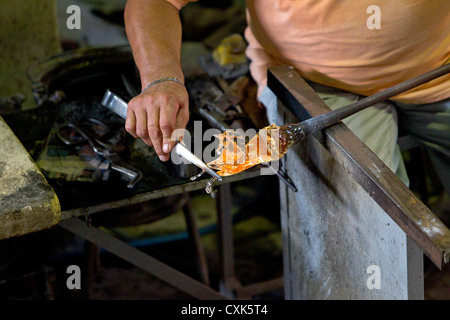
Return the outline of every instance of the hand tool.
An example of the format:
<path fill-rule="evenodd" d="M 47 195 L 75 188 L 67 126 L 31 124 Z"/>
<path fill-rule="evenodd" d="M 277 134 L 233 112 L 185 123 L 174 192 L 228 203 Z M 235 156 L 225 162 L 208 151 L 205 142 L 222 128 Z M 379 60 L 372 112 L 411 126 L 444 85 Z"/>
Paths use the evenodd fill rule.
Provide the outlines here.
<path fill-rule="evenodd" d="M 91 146 L 95 153 L 107 159 L 110 163 L 111 169 L 118 171 L 125 180 L 128 181 L 127 187 L 132 188 L 142 179 L 142 172 L 139 170 L 129 165 L 122 160 L 115 151 L 113 146 L 96 138 L 89 132 L 80 125 L 69 122 L 60 126 L 56 133 L 59 139 L 65 144 L 70 146 L 79 145 L 87 142 Z M 105 133 L 109 132 L 109 128 L 101 122 L 95 119 L 87 119 L 84 123 L 98 127 Z"/>
<path fill-rule="evenodd" d="M 218 175 L 215 171 L 208 167 L 206 163 L 201 160 L 194 154 L 186 148 L 183 144 L 178 141 L 177 140 L 173 149 L 175 152 L 177 154 L 191 163 L 195 165 L 209 174 L 214 177 L 221 181 L 222 177 Z M 126 102 L 116 93 L 109 89 L 108 88 L 102 100 L 102 105 L 111 110 L 124 119 L 126 119 L 127 110 L 128 106 Z"/>

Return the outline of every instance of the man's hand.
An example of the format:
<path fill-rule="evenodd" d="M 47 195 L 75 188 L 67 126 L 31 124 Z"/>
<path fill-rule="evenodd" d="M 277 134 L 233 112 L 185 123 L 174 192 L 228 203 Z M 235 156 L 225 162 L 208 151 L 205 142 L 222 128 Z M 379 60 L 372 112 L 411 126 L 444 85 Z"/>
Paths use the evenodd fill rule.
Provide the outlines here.
<path fill-rule="evenodd" d="M 176 137 L 172 135 L 175 129 L 184 129 L 189 119 L 189 98 L 186 89 L 178 83 L 171 81 L 166 81 L 157 84 L 151 87 L 147 90 L 134 98 L 129 102 L 125 127 L 128 132 L 136 138 L 141 138 L 148 146 L 153 146 L 161 161 L 165 161 L 169 160 L 171 151 L 175 143 Z"/>
<path fill-rule="evenodd" d="M 182 34 L 182 28 L 178 8 L 164 0 L 127 0 L 124 17 L 127 36 L 132 48 L 133 56 L 139 71 L 143 88 L 157 79 L 165 77 L 174 77 L 184 82 L 180 59 Z M 184 129 L 188 121 L 189 115 L 189 100 L 187 90 L 180 84 L 173 81 L 163 81 L 152 86 L 129 102 L 126 123 L 126 130 L 135 137 L 139 137 L 147 144 L 153 147 L 162 161 L 167 161 L 177 137 L 171 137 L 174 129 Z"/>

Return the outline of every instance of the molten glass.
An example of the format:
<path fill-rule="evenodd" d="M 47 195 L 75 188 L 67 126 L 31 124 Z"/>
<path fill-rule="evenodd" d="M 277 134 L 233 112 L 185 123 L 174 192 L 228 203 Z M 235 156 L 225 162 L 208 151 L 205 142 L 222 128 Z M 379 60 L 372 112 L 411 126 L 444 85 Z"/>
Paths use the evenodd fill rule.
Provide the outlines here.
<path fill-rule="evenodd" d="M 209 167 L 215 170 L 220 170 L 216 173 L 221 176 L 229 176 L 239 173 L 259 164 L 277 160 L 283 157 L 289 148 L 300 141 L 304 138 L 303 130 L 297 125 L 287 125 L 280 127 L 273 124 L 260 130 L 249 142 L 245 144 L 245 136 L 234 130 L 228 130 L 218 136 L 219 140 L 219 146 L 216 152 L 220 155 L 218 158 L 208 163 Z"/>

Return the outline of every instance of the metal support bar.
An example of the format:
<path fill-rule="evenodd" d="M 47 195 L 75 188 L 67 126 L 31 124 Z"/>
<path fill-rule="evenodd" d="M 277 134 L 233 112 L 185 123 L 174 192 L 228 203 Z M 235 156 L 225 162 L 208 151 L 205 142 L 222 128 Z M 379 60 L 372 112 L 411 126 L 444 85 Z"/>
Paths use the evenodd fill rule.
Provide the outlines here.
<path fill-rule="evenodd" d="M 220 184 L 216 202 L 217 208 L 218 220 L 219 252 L 220 258 L 221 278 L 220 291 L 224 294 L 231 298 L 244 299 L 251 299 L 253 295 L 266 292 L 272 290 L 283 288 L 283 279 L 282 277 L 245 286 L 242 285 L 235 274 L 234 251 L 232 228 L 233 226 L 231 210 L 231 193 L 230 184 Z"/>
<path fill-rule="evenodd" d="M 230 291 L 241 285 L 237 279 L 236 279 L 234 271 L 234 251 L 232 231 L 231 199 L 231 193 L 230 184 L 220 184 L 216 203 L 217 207 L 218 221 L 219 245 L 219 251 L 221 266 L 221 279 L 223 282 L 221 285 L 221 291 L 228 296 L 234 295 Z"/>
<path fill-rule="evenodd" d="M 87 289 L 83 293 L 83 298 L 87 300 L 90 299 L 90 289 L 95 278 L 95 274 L 97 270 L 99 263 L 100 250 L 97 246 L 89 241 L 85 241 L 84 246 L 84 266 L 85 270 L 83 280 L 83 287 Z"/>
<path fill-rule="evenodd" d="M 227 299 L 227 297 L 207 286 L 195 280 L 135 248 L 120 240 L 94 227 L 88 227 L 85 222 L 77 218 L 74 218 L 62 221 L 58 225 L 67 230 L 97 245 L 140 268 L 180 290 L 185 292 L 191 295 L 195 298 L 201 299 L 218 300 Z"/>
<path fill-rule="evenodd" d="M 189 196 L 187 202 L 182 209 L 185 216 L 186 223 L 189 236 L 192 242 L 193 248 L 195 252 L 195 257 L 198 275 L 203 284 L 210 285 L 208 268 L 207 261 L 200 235 L 195 218 L 190 197 Z"/>

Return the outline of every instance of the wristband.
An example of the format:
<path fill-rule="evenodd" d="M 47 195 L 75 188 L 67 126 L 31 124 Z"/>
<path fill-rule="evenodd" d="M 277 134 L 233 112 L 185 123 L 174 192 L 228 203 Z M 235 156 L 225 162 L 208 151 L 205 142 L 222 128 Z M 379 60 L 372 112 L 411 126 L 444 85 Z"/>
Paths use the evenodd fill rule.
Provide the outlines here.
<path fill-rule="evenodd" d="M 176 82 L 180 84 L 184 87 L 186 86 L 181 81 L 176 78 L 172 77 L 164 77 L 166 78 L 161 78 L 152 82 L 145 87 L 141 92 L 142 93 L 144 92 L 151 87 L 159 83 L 167 81 L 172 81 Z"/>

